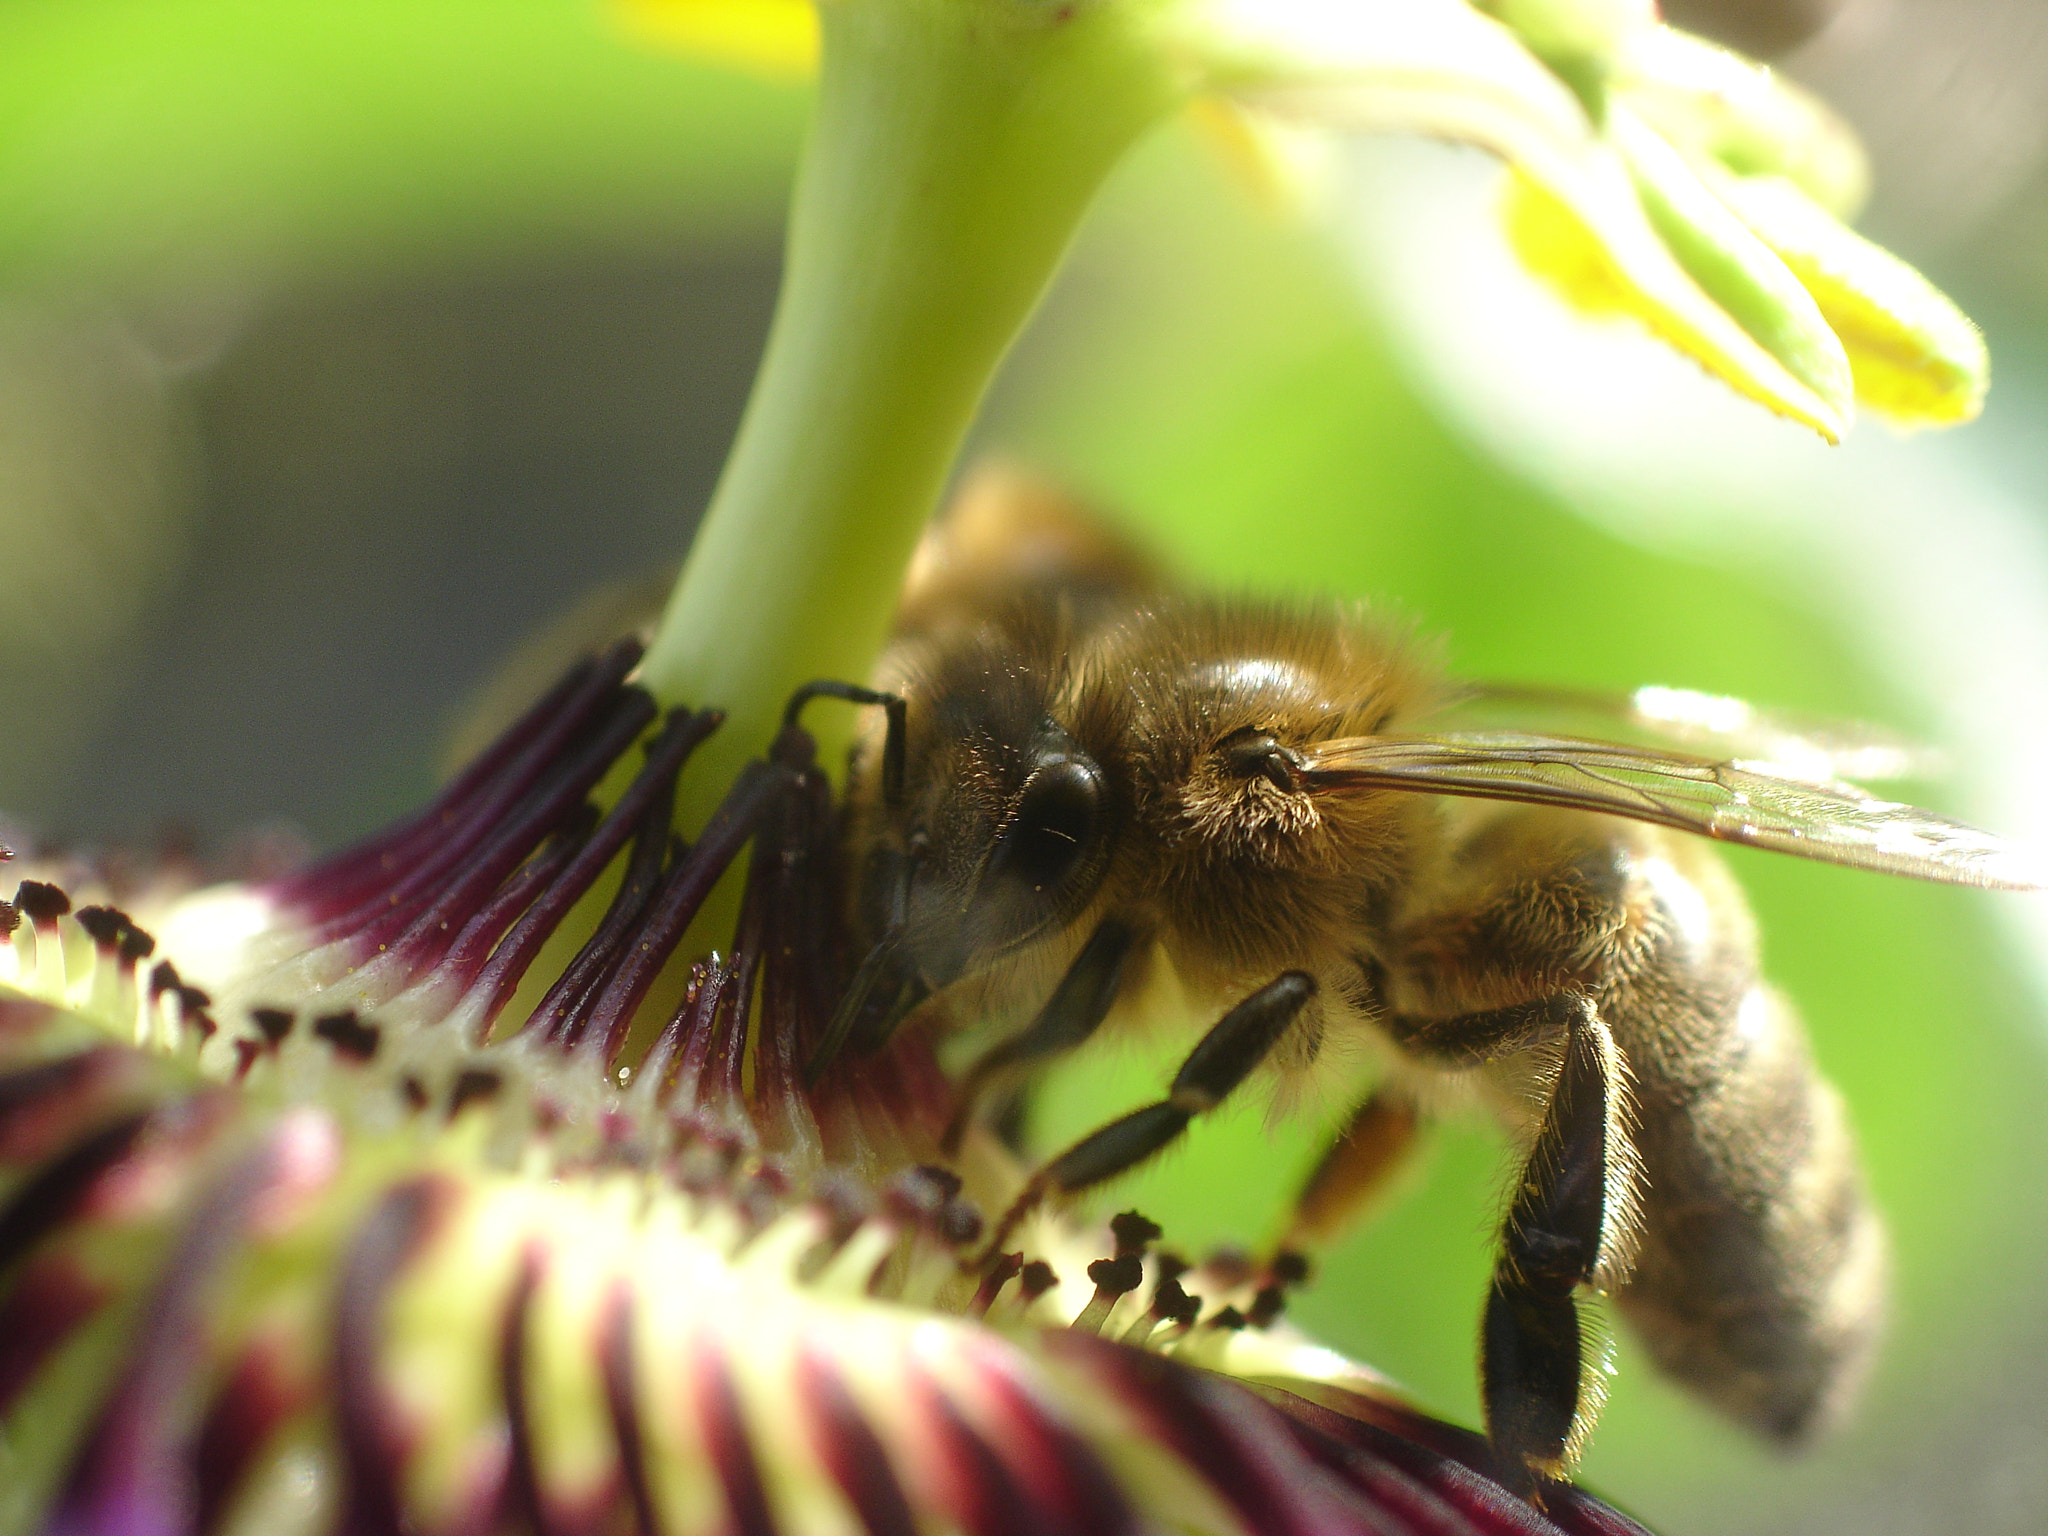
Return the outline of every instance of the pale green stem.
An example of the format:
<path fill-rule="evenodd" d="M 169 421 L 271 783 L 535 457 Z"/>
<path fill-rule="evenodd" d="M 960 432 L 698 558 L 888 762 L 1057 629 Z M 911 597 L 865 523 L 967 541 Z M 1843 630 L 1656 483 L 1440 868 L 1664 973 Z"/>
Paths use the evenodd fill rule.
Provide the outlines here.
<path fill-rule="evenodd" d="M 1035 0 L 823 0 L 824 59 L 816 112 L 798 177 L 783 288 L 767 351 L 735 447 L 644 664 L 642 677 L 663 701 L 724 708 L 730 718 L 686 774 L 678 825 L 698 825 L 740 762 L 765 750 L 786 695 L 812 677 L 864 678 L 884 638 L 901 575 L 998 363 L 1044 289 L 1095 190 L 1124 149 L 1181 96 L 1165 56 L 1143 33 L 1152 0 L 1040 3 Z M 826 743 L 843 742 L 851 725 L 842 707 L 814 708 Z"/>

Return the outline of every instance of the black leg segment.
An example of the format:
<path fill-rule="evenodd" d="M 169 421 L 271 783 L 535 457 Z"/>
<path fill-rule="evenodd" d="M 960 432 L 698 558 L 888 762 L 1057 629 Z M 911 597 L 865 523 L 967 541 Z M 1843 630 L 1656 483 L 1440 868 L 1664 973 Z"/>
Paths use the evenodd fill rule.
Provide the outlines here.
<path fill-rule="evenodd" d="M 1203 1037 L 1181 1066 L 1170 1090 L 1169 1101 L 1193 1116 L 1217 1105 L 1259 1065 L 1316 991 L 1316 981 L 1303 971 L 1288 971 L 1237 1005 Z"/>
<path fill-rule="evenodd" d="M 869 1043 L 885 1041 L 898 1022 L 930 994 L 920 979 L 906 970 L 896 933 L 893 929 L 868 952 L 837 1005 L 824 1033 L 804 1066 L 804 1086 L 814 1087 L 860 1026 L 864 1034 L 874 1037 Z"/>
<path fill-rule="evenodd" d="M 905 701 L 901 696 L 841 681 L 822 679 L 804 684 L 794 692 L 785 708 L 784 728 L 797 725 L 803 708 L 814 698 L 827 697 L 866 706 L 877 706 L 884 709 L 887 721 L 883 758 L 883 787 L 885 803 L 892 808 L 902 805 L 905 778 L 907 715 Z"/>
<path fill-rule="evenodd" d="M 1091 1037 L 1113 1006 L 1137 937 L 1130 925 L 1111 917 L 1102 922 L 1074 958 L 1053 993 L 1027 1029 L 985 1051 L 966 1071 L 959 1090 L 959 1107 L 945 1134 L 942 1149 L 948 1158 L 956 1154 L 982 1093 L 1002 1074 L 1070 1050 Z"/>
<path fill-rule="evenodd" d="M 1124 1116 L 1082 1138 L 1034 1174 L 994 1230 L 986 1253 L 998 1253 L 1024 1217 L 1049 1195 L 1071 1195 L 1129 1170 L 1174 1142 L 1195 1116 L 1216 1106 L 1257 1067 L 1316 991 L 1316 981 L 1304 972 L 1286 972 L 1237 1005 L 1205 1035 L 1182 1064 L 1166 1099 Z"/>
<path fill-rule="evenodd" d="M 868 952 L 839 1001 L 821 1039 L 804 1065 L 805 1086 L 814 1087 L 828 1066 L 851 1041 L 856 1049 L 880 1047 L 905 1015 L 929 995 L 929 989 L 905 964 L 902 942 L 910 884 L 915 870 L 916 854 L 879 854 L 882 884 L 888 895 L 888 923 L 881 937 Z"/>
<path fill-rule="evenodd" d="M 1482 1332 L 1482 1391 L 1490 1437 L 1510 1476 L 1524 1476 L 1532 1490 L 1539 1479 L 1565 1475 L 1600 1405 L 1600 1381 L 1586 1371 L 1584 1330 L 1577 1293 L 1581 1286 L 1612 1287 L 1624 1277 L 1633 1236 L 1631 1186 L 1633 1154 L 1626 1137 L 1624 1072 L 1611 1036 L 1590 1001 L 1570 998 L 1562 1064 L 1544 1118 L 1506 1218 Z"/>

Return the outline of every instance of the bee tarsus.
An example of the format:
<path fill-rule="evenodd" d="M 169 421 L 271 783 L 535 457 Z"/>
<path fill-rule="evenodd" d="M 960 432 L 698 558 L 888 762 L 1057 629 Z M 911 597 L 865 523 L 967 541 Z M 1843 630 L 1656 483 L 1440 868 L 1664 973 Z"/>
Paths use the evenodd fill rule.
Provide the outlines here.
<path fill-rule="evenodd" d="M 783 722 L 786 729 L 797 725 L 804 707 L 814 699 L 823 697 L 883 709 L 887 723 L 883 760 L 883 786 L 885 802 L 891 805 L 901 805 L 904 781 L 904 744 L 906 732 L 906 702 L 901 695 L 833 679 L 818 679 L 800 686 L 792 695 L 785 707 Z"/>
<path fill-rule="evenodd" d="M 1064 973 L 1050 998 L 1027 1028 L 989 1048 L 968 1067 L 958 1087 L 959 1107 L 945 1134 L 941 1148 L 948 1157 L 955 1155 L 984 1093 L 1004 1075 L 1061 1054 L 1086 1042 L 1107 1017 L 1121 987 L 1126 963 L 1140 937 L 1131 926 L 1112 917 L 1100 923 Z"/>

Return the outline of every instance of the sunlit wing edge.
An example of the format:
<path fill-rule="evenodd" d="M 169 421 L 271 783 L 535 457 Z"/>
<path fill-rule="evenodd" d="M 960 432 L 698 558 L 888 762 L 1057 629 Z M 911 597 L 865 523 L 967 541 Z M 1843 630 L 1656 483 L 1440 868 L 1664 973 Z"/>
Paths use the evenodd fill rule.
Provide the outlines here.
<path fill-rule="evenodd" d="M 1471 732 L 1355 738 L 1318 744 L 1304 754 L 1303 768 L 1312 786 L 1379 788 L 1572 808 L 1652 823 L 1732 843 L 1770 849 L 1820 861 L 1944 883 L 2013 890 L 2048 889 L 2048 869 L 2037 854 L 2019 844 L 1922 809 L 1880 799 L 1852 786 L 1780 775 L 1772 765 L 1685 756 L 1648 748 L 1523 732 Z"/>
<path fill-rule="evenodd" d="M 1942 752 L 1883 728 L 1855 722 L 1814 718 L 1761 707 L 1732 696 L 1656 685 L 1620 692 L 1507 682 L 1482 682 L 1468 686 L 1428 723 L 1456 733 L 1536 732 L 1589 740 L 1660 746 L 1700 758 L 1765 763 L 1783 777 L 1812 783 L 1941 777 L 1948 768 Z"/>

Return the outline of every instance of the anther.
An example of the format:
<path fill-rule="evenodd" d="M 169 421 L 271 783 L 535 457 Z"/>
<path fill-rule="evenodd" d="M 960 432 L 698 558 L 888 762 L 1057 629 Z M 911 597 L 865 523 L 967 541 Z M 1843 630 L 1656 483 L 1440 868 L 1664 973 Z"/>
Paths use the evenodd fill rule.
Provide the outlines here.
<path fill-rule="evenodd" d="M 955 1247 L 969 1247 L 981 1237 L 985 1224 L 981 1212 L 973 1203 L 959 1200 L 948 1200 L 940 1210 L 936 1223 L 939 1236 L 947 1243 Z"/>
<path fill-rule="evenodd" d="M 967 1315 L 978 1318 L 986 1317 L 991 1307 L 1004 1287 L 1024 1269 L 1024 1259 L 1021 1251 L 1014 1251 L 996 1257 L 991 1263 L 967 1309 Z"/>
<path fill-rule="evenodd" d="M 1115 1252 L 1120 1257 L 1129 1254 L 1143 1255 L 1147 1248 L 1162 1235 L 1163 1230 L 1160 1225 L 1134 1209 L 1120 1214 L 1111 1220 L 1110 1227 L 1116 1245 Z"/>
<path fill-rule="evenodd" d="M 832 1171 L 818 1179 L 812 1191 L 812 1204 L 825 1215 L 828 1223 L 828 1241 L 835 1248 L 848 1240 L 873 1213 L 874 1203 L 868 1188 L 855 1178 Z"/>
<path fill-rule="evenodd" d="M 913 1171 L 919 1179 L 937 1188 L 944 1200 L 951 1200 L 959 1195 L 964 1186 L 964 1181 L 957 1172 L 937 1165 L 923 1164 L 917 1166 Z"/>
<path fill-rule="evenodd" d="M 1117 1302 L 1142 1284 L 1144 1276 L 1143 1258 L 1137 1253 L 1124 1253 L 1112 1258 L 1099 1259 L 1088 1264 L 1086 1273 L 1096 1286 L 1095 1294 L 1072 1324 L 1076 1331 L 1098 1334 Z"/>
<path fill-rule="evenodd" d="M 1189 1294 L 1180 1284 L 1177 1270 L 1172 1274 L 1162 1273 L 1155 1287 L 1150 1307 L 1145 1315 L 1132 1324 L 1121 1341 L 1136 1347 L 1146 1346 L 1160 1327 L 1167 1326 L 1177 1335 L 1186 1331 L 1200 1315 L 1201 1300 Z"/>
<path fill-rule="evenodd" d="M 451 1120 L 470 1103 L 495 1098 L 502 1086 L 502 1077 L 495 1070 L 473 1067 L 462 1070 L 457 1076 L 449 1092 L 448 1116 Z"/>
<path fill-rule="evenodd" d="M 1024 1265 L 1019 1275 L 1019 1292 L 1022 1305 L 1028 1307 L 1055 1287 L 1058 1283 L 1058 1276 L 1051 1266 L 1043 1260 L 1032 1260 Z"/>
<path fill-rule="evenodd" d="M 19 883 L 14 905 L 38 927 L 52 923 L 72 910 L 70 900 L 60 888 L 43 882 L 24 880 Z"/>
<path fill-rule="evenodd" d="M 380 1027 L 363 1023 L 352 1010 L 316 1018 L 312 1026 L 313 1035 L 331 1044 L 338 1055 L 360 1062 L 366 1062 L 374 1058 L 381 1041 Z"/>
<path fill-rule="evenodd" d="M 1248 1251 L 1236 1245 L 1222 1245 L 1211 1251 L 1202 1267 L 1206 1275 L 1215 1281 L 1219 1289 L 1229 1290 L 1251 1283 L 1257 1272 L 1254 1260 Z"/>
<path fill-rule="evenodd" d="M 264 1037 L 264 1043 L 272 1047 L 279 1045 L 287 1036 L 294 1021 L 294 1015 L 288 1010 L 264 1007 L 251 1009 L 250 1018 Z"/>
<path fill-rule="evenodd" d="M 1285 1307 L 1285 1291 L 1280 1285 L 1270 1284 L 1259 1288 L 1246 1314 L 1246 1324 L 1255 1329 L 1266 1330 L 1279 1318 Z"/>
<path fill-rule="evenodd" d="M 946 1204 L 960 1189 L 961 1181 L 949 1171 L 927 1165 L 921 1165 L 905 1171 L 892 1180 L 884 1195 L 885 1205 L 895 1214 L 923 1226 L 935 1223 Z"/>
<path fill-rule="evenodd" d="M 127 918 L 116 909 L 105 906 L 89 906 L 76 909 L 75 919 L 91 938 L 102 953 L 110 955 L 117 947 L 129 924 Z"/>
<path fill-rule="evenodd" d="M 765 1229 L 787 1204 L 791 1183 L 787 1170 L 775 1162 L 762 1162 L 753 1167 L 735 1189 L 731 1204 L 740 1216 L 746 1237 L 750 1239 Z"/>

